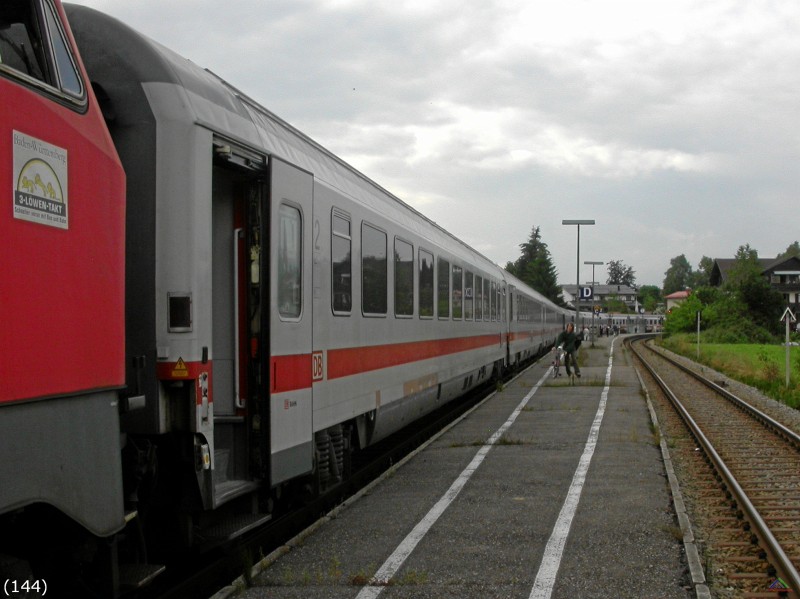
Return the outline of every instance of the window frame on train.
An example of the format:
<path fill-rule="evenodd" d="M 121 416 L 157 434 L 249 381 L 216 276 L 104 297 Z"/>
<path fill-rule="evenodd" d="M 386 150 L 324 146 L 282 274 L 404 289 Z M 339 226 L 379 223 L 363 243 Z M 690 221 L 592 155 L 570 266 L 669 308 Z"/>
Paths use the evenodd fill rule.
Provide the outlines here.
<path fill-rule="evenodd" d="M 465 270 L 464 279 L 464 319 L 467 321 L 473 321 L 474 317 L 474 300 L 473 296 L 474 274 L 471 270 Z"/>
<path fill-rule="evenodd" d="M 16 20 L 7 27 L 8 35 L 0 38 L 0 76 L 5 76 L 48 95 L 60 103 L 82 113 L 89 107 L 85 83 L 67 36 L 55 7 L 49 0 L 30 0 L 26 3 L 29 10 L 25 21 L 21 18 Z M 18 59 L 18 66 L 13 62 L 3 61 L 2 56 L 19 56 L 20 51 L 25 56 Z M 26 42 L 29 49 L 25 50 Z"/>
<path fill-rule="evenodd" d="M 475 293 L 475 321 L 483 321 L 483 286 L 484 276 L 476 272 L 474 285 Z"/>
<path fill-rule="evenodd" d="M 352 222 L 351 215 L 344 211 L 334 207 L 331 216 L 331 305 L 333 314 L 337 316 L 350 316 L 352 312 Z"/>
<path fill-rule="evenodd" d="M 458 264 L 453 263 L 451 269 L 451 304 L 452 320 L 463 320 L 463 276 L 464 268 Z"/>
<path fill-rule="evenodd" d="M 278 208 L 278 256 L 276 272 L 276 294 L 279 317 L 284 321 L 301 321 L 303 314 L 303 258 L 303 245 L 304 241 L 303 222 L 304 215 L 301 206 L 288 202 L 281 202 Z M 297 238 L 294 244 L 285 234 L 288 230 L 283 224 L 292 222 L 298 226 L 294 230 Z M 284 219 L 289 215 L 284 209 L 293 211 L 297 215 L 297 219 Z M 292 272 L 287 267 L 292 256 L 296 272 Z"/>
<path fill-rule="evenodd" d="M 388 313 L 388 234 L 384 229 L 366 221 L 362 221 L 361 234 L 361 289 L 362 315 L 366 317 L 386 317 Z M 369 259 L 375 259 L 374 266 L 366 261 Z M 382 254 L 378 253 L 373 256 L 376 251 L 382 251 Z M 371 237 L 375 233 L 375 238 Z"/>
<path fill-rule="evenodd" d="M 440 320 L 449 320 L 451 315 L 450 296 L 451 283 L 450 282 L 450 261 L 439 255 L 436 259 L 436 288 L 437 294 L 436 298 L 437 316 Z"/>
<path fill-rule="evenodd" d="M 419 288 L 418 307 L 420 319 L 433 319 L 435 311 L 435 269 L 434 254 L 430 251 L 419 247 L 418 256 L 418 266 Z"/>
<path fill-rule="evenodd" d="M 395 317 L 400 318 L 412 318 L 414 314 L 414 297 L 415 293 L 414 284 L 414 245 L 410 242 L 398 236 L 394 236 L 394 309 Z M 407 251 L 408 259 L 403 261 L 397 246 Z"/>

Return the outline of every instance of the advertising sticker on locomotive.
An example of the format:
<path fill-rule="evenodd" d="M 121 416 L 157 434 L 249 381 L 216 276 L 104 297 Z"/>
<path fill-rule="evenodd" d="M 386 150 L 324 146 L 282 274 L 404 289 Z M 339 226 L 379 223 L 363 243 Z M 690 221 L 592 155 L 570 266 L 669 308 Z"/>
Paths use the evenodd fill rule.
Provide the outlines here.
<path fill-rule="evenodd" d="M 67 150 L 17 131 L 13 131 L 13 142 L 14 217 L 20 219 L 68 230 L 68 162 Z"/>

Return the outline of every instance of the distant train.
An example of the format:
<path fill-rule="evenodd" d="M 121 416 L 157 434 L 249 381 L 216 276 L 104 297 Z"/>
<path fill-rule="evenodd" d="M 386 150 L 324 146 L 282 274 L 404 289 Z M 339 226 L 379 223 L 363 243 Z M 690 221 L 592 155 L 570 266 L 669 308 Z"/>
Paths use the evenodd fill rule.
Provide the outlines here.
<path fill-rule="evenodd" d="M 571 316 L 218 77 L 100 12 L 51 0 L 6 0 L 0 10 L 0 185 L 7 200 L 0 216 L 0 317 L 0 567 L 61 581 L 78 575 L 101 596 L 117 595 L 120 588 L 145 584 L 161 570 L 153 563 L 202 541 L 230 538 L 268 519 L 275 505 L 301 491 L 319 491 L 342 480 L 348 457 L 504 371 L 546 350 Z"/>
<path fill-rule="evenodd" d="M 656 314 L 638 314 L 603 313 L 596 321 L 596 325 L 615 327 L 619 333 L 654 333 L 661 332 L 665 316 Z"/>

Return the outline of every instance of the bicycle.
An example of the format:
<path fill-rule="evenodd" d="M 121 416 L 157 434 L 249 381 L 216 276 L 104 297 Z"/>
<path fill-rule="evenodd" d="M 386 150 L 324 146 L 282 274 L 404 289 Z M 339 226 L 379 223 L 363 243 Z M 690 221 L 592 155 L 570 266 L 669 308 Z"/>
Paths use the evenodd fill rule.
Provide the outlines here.
<path fill-rule="evenodd" d="M 562 346 L 557 346 L 559 347 L 554 347 L 552 351 L 556 353 L 555 354 L 552 364 L 553 374 L 553 379 L 561 376 L 560 368 L 563 363 L 565 357 L 565 353 Z"/>

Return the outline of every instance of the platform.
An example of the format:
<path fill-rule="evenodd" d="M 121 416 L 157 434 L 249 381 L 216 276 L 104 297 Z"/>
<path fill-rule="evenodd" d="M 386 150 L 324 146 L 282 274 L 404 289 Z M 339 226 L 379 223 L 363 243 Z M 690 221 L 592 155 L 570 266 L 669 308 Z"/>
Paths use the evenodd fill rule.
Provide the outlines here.
<path fill-rule="evenodd" d="M 252 588 L 228 595 L 246 599 L 335 598 L 559 598 L 637 598 L 682 599 L 704 595 L 705 586 L 692 579 L 684 542 L 687 533 L 679 527 L 662 452 L 654 435 L 646 398 L 620 337 L 585 342 L 582 376 L 573 387 L 565 376 L 553 380 L 547 359 L 529 368 L 469 414 L 305 536 L 263 561 Z"/>

